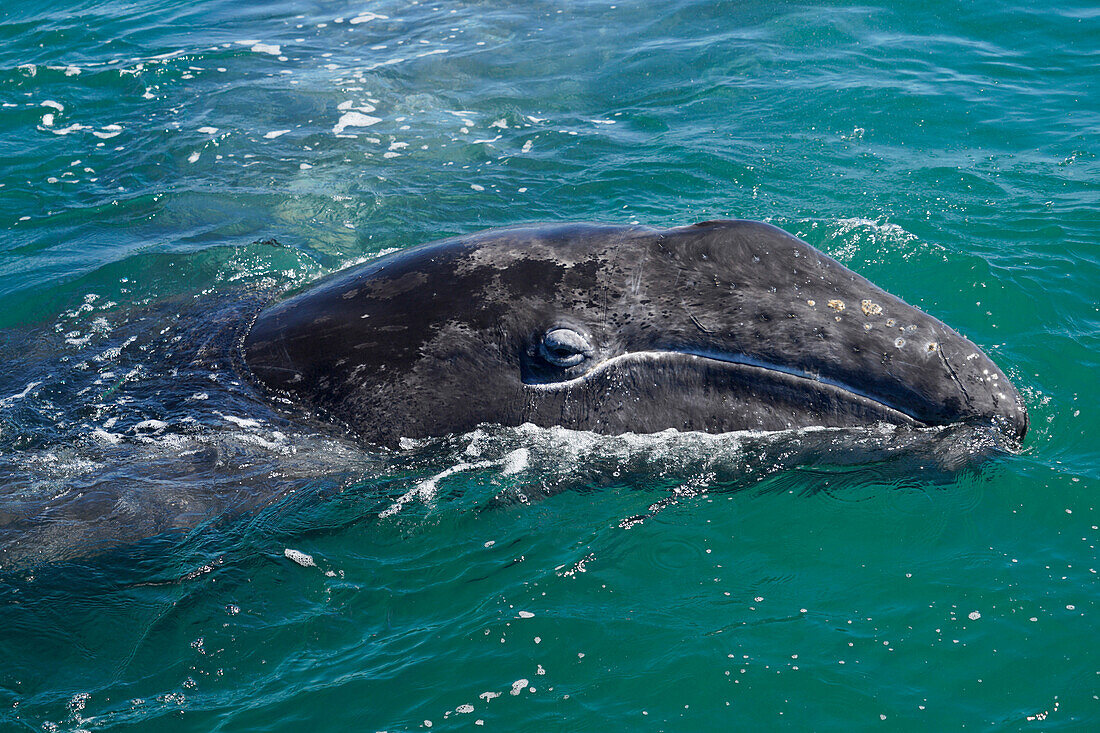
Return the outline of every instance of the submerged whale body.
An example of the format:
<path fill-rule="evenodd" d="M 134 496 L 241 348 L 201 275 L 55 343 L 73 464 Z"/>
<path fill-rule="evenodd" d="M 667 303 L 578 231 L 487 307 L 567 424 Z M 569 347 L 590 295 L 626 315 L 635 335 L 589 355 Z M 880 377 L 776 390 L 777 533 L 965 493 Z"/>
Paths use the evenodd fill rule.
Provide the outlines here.
<path fill-rule="evenodd" d="M 487 231 L 418 246 L 342 272 L 261 312 L 241 344 L 244 361 L 254 378 L 276 393 L 319 410 L 373 443 L 395 446 L 401 437 L 420 438 L 467 431 L 480 424 L 559 426 L 608 434 L 676 429 L 696 431 L 775 430 L 813 426 L 848 427 L 885 423 L 914 426 L 991 421 L 1021 440 L 1029 421 L 1019 394 L 999 368 L 979 348 L 946 325 L 893 296 L 792 235 L 770 225 L 749 221 L 714 221 L 673 229 L 576 224 L 531 226 Z"/>

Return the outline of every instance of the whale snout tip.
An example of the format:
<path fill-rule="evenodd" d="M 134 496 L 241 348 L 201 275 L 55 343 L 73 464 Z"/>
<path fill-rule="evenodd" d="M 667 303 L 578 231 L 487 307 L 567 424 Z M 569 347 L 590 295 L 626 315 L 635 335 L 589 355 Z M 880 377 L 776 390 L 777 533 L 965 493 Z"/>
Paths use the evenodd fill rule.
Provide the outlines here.
<path fill-rule="evenodd" d="M 944 370 L 941 374 L 939 388 L 931 387 L 928 392 L 939 396 L 945 409 L 940 414 L 941 419 L 947 417 L 946 422 L 961 422 L 977 425 L 993 426 L 1005 438 L 1019 444 L 1023 441 L 1030 427 L 1030 420 L 1026 404 L 1020 391 L 1007 374 L 985 353 L 966 339 L 952 332 L 951 337 L 945 335 L 940 341 L 939 357 Z"/>
<path fill-rule="evenodd" d="M 1017 394 L 1015 399 L 1008 405 L 1007 409 L 997 414 L 994 418 L 994 423 L 1004 432 L 1015 439 L 1017 443 L 1022 443 L 1029 428 L 1030 420 L 1027 410 L 1021 398 Z"/>
<path fill-rule="evenodd" d="M 1000 389 L 994 392 L 995 407 L 993 413 L 992 422 L 1002 433 L 1011 438 L 1018 444 L 1022 443 L 1028 431 L 1030 424 L 1030 418 L 1023 398 L 1019 390 L 1008 378 L 1004 372 L 998 370 Z"/>
<path fill-rule="evenodd" d="M 1011 394 L 1007 395 L 1008 399 L 1003 399 L 991 406 L 988 412 L 979 413 L 981 421 L 992 426 L 1018 445 L 1022 443 L 1030 427 L 1030 418 L 1023 399 L 1013 387 Z"/>

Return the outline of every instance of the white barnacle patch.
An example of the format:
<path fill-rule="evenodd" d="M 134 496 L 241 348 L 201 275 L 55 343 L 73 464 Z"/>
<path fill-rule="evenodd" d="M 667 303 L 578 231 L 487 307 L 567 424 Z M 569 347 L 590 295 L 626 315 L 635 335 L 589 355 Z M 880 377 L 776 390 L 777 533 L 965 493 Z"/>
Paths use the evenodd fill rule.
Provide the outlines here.
<path fill-rule="evenodd" d="M 883 309 L 880 305 L 875 303 L 869 299 L 865 299 L 861 301 L 861 309 L 865 316 L 881 315 Z"/>
<path fill-rule="evenodd" d="M 896 321 L 892 318 L 888 318 L 885 323 L 887 327 L 892 327 L 896 325 Z"/>
<path fill-rule="evenodd" d="M 935 342 L 929 342 L 926 347 L 928 352 L 936 352 L 938 349 L 938 344 Z"/>
<path fill-rule="evenodd" d="M 816 301 L 812 299 L 810 299 L 806 301 L 808 306 L 813 307 L 816 305 Z"/>
<path fill-rule="evenodd" d="M 904 338 L 900 338 L 895 339 L 894 343 L 895 347 L 900 348 L 904 347 L 906 342 Z"/>
<path fill-rule="evenodd" d="M 837 299 L 832 299 L 828 301 L 827 305 L 831 308 L 838 312 L 845 310 L 845 305 L 844 301 Z"/>

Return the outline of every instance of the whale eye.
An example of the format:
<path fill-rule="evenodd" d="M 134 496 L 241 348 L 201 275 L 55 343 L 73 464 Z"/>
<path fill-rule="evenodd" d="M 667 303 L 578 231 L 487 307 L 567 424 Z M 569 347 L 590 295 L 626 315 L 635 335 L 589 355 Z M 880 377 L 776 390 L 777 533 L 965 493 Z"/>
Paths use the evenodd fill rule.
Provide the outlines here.
<path fill-rule="evenodd" d="M 560 327 L 552 329 L 545 334 L 539 347 L 540 354 L 547 362 L 563 368 L 575 366 L 585 360 L 592 352 L 592 347 L 586 338 L 581 334 L 569 328 Z"/>

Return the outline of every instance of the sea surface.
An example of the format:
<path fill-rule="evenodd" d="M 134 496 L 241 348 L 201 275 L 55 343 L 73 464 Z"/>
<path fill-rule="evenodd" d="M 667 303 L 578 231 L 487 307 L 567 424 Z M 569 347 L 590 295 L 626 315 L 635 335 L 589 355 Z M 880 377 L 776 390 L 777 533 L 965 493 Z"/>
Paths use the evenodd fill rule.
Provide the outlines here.
<path fill-rule="evenodd" d="M 335 731 L 1100 730 L 1100 376 L 1100 9 L 1092 0 L 832 3 L 590 0 L 312 2 L 9 0 L 0 10 L 0 731 Z M 918 441 L 888 429 L 710 436 L 682 433 L 605 437 L 556 429 L 488 427 L 391 451 L 367 447 L 310 414 L 273 407 L 236 370 L 231 353 L 243 323 L 278 293 L 378 255 L 447 236 L 532 221 L 592 221 L 670 226 L 717 218 L 761 218 L 797 235 L 979 343 L 1022 390 L 1033 427 L 1019 449 L 974 431 L 932 430 Z"/>

